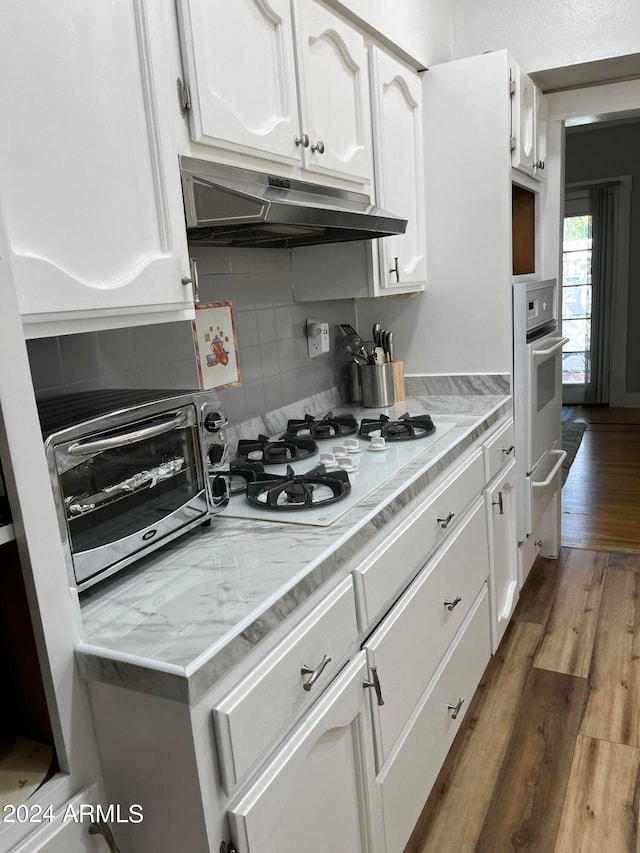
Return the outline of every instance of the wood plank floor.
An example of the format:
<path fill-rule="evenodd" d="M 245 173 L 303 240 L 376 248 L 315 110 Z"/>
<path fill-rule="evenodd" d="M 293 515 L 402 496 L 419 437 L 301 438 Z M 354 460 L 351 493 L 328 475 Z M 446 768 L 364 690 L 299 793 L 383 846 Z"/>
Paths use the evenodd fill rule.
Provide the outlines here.
<path fill-rule="evenodd" d="M 515 615 L 474 696 L 465 719 L 404 853 L 508 853 L 513 850 L 549 853 L 640 853 L 640 472 L 640 410 L 582 409 L 579 414 L 589 425 L 563 490 L 563 548 L 558 560 L 537 559 L 523 590 Z"/>

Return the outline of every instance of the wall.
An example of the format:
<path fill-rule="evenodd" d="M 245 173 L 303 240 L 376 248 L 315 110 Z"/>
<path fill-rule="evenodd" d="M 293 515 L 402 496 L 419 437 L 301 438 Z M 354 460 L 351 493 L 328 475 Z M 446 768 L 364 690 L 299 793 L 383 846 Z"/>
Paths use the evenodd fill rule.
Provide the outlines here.
<path fill-rule="evenodd" d="M 635 0 L 537 0 L 530 3 L 499 0 L 452 0 L 453 58 L 459 58 L 507 47 L 518 61 L 528 72 L 565 66 L 640 52 L 640 4 Z"/>
<path fill-rule="evenodd" d="M 565 146 L 565 182 L 570 183 L 631 174 L 632 182 L 630 220 L 630 234 L 635 235 L 640 234 L 640 162 L 637 155 L 640 150 L 640 122 L 607 126 L 602 128 L 592 124 L 589 129 L 580 129 L 567 132 Z M 629 247 L 629 264 L 627 329 L 626 374 L 624 385 L 627 393 L 640 393 L 640 338 L 633 332 L 640 326 L 640 244 L 637 239 L 631 239 Z"/>
<path fill-rule="evenodd" d="M 330 4 L 360 18 L 370 26 L 425 66 L 447 61 L 452 58 L 452 0 L 379 0 L 329 0 Z"/>
<path fill-rule="evenodd" d="M 355 317 L 353 302 L 349 300 L 294 305 L 291 291 L 289 253 L 285 250 L 228 250 L 194 246 L 190 254 L 199 260 L 201 301 L 231 301 L 234 307 L 242 385 L 220 392 L 228 418 L 236 423 L 338 385 L 344 357 L 339 345 L 338 322 L 354 323 Z M 176 322 L 32 340 L 27 343 L 34 386 L 38 395 L 48 395 L 105 387 L 197 388 L 197 380 L 190 322 Z M 330 322 L 332 338 L 332 352 L 310 361 L 306 349 L 305 320 L 309 317 Z"/>

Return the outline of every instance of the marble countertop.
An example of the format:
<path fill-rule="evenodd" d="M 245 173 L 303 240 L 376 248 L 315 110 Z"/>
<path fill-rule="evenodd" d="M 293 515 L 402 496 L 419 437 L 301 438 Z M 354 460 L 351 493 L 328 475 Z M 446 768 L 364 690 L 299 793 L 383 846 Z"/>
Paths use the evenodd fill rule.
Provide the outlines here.
<path fill-rule="evenodd" d="M 407 411 L 427 411 L 442 421 L 455 422 L 456 427 L 329 527 L 250 521 L 217 515 L 209 527 L 200 528 L 158 550 L 131 569 L 109 579 L 83 595 L 80 606 L 85 640 L 75 650 L 82 676 L 193 704 L 319 587 L 343 568 L 398 512 L 427 487 L 492 425 L 511 410 L 511 398 L 502 394 L 414 396 L 385 412 L 396 417 Z M 359 417 L 370 415 L 372 410 L 341 407 Z M 281 425 L 270 423 L 274 435 Z"/>

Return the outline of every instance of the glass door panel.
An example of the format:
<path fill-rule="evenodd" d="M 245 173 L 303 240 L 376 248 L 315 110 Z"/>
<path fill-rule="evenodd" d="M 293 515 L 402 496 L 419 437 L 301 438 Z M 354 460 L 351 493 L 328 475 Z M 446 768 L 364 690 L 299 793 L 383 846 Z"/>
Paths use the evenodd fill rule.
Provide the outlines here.
<path fill-rule="evenodd" d="M 592 215 L 585 214 L 565 216 L 563 234 L 562 334 L 570 339 L 563 347 L 562 366 L 563 400 L 568 403 L 584 402 L 586 386 L 591 382 L 591 333 L 592 311 Z"/>

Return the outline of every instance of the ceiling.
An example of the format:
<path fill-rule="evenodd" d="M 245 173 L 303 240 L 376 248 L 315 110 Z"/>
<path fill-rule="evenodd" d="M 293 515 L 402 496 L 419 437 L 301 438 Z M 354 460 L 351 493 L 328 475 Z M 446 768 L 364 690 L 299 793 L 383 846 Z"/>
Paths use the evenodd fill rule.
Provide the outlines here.
<path fill-rule="evenodd" d="M 561 91 L 635 79 L 640 79 L 640 53 L 622 56 L 540 71 L 529 72 L 529 75 L 540 88 L 546 93 Z"/>

